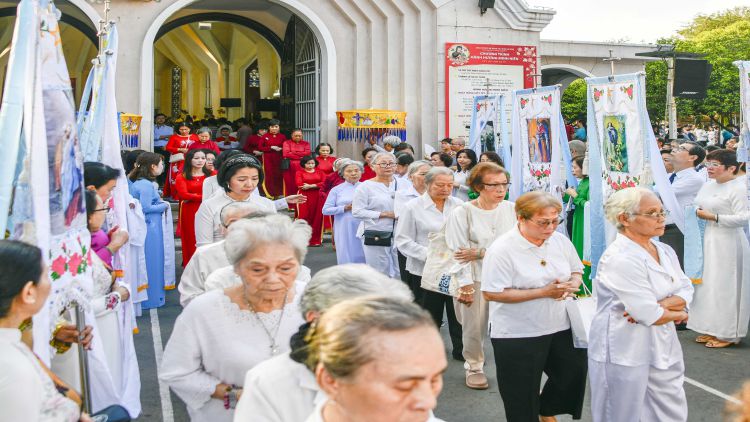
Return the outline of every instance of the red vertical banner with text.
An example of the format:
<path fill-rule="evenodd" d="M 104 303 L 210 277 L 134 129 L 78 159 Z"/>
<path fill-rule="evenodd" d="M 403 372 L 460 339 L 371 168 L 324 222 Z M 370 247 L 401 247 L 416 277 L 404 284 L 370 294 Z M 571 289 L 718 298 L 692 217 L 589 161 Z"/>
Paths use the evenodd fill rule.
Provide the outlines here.
<path fill-rule="evenodd" d="M 533 46 L 451 43 L 446 43 L 445 50 L 445 133 L 446 137 L 468 139 L 474 97 L 480 95 L 505 95 L 508 99 L 514 90 L 534 87 L 534 76 L 537 72 L 537 48 Z M 505 101 L 507 109 L 505 115 L 510 116 L 511 101 Z"/>

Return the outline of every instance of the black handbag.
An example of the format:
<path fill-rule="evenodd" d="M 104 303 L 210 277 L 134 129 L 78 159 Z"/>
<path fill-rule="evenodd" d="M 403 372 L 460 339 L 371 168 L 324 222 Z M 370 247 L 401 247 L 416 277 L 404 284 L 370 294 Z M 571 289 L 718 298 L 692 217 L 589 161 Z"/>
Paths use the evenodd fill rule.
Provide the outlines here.
<path fill-rule="evenodd" d="M 290 159 L 288 158 L 282 158 L 281 163 L 281 170 L 288 170 L 290 167 Z"/>
<path fill-rule="evenodd" d="M 388 247 L 392 246 L 394 233 L 395 229 L 395 218 L 393 221 L 393 231 L 365 230 L 363 234 L 364 238 L 364 245 L 369 246 L 379 246 Z M 398 184 L 395 180 L 394 196 L 398 188 Z"/>
<path fill-rule="evenodd" d="M 391 246 L 393 239 L 393 232 L 372 230 L 364 230 L 364 245 L 371 246 Z"/>

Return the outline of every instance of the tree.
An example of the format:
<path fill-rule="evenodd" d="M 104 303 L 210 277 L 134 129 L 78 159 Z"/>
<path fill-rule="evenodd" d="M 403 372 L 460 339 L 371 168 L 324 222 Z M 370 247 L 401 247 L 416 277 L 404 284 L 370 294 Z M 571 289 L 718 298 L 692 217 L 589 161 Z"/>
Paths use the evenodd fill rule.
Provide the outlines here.
<path fill-rule="evenodd" d="M 566 122 L 586 117 L 587 111 L 587 83 L 582 79 L 576 79 L 566 88 L 561 97 L 561 112 Z"/>

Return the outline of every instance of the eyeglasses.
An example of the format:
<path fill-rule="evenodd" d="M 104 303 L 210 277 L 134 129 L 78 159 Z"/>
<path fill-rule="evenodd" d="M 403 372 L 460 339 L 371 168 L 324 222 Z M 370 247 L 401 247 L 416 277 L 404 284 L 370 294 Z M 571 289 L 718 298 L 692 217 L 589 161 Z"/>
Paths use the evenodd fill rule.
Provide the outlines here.
<path fill-rule="evenodd" d="M 704 164 L 706 168 L 713 168 L 722 166 L 724 164 L 713 162 L 707 162 Z"/>
<path fill-rule="evenodd" d="M 507 190 L 511 184 L 512 183 L 508 182 L 506 183 L 501 183 L 491 184 L 483 183 L 482 185 L 484 189 L 489 190 L 498 190 L 502 189 L 503 190 Z"/>
<path fill-rule="evenodd" d="M 528 221 L 532 222 L 538 226 L 545 228 L 550 226 L 555 227 L 559 226 L 564 220 L 562 217 L 558 217 L 557 219 L 553 220 L 547 220 L 537 221 L 529 219 Z"/>
<path fill-rule="evenodd" d="M 656 219 L 663 219 L 667 218 L 670 214 L 668 210 L 663 210 L 659 212 L 656 211 L 648 213 L 633 213 L 630 215 L 638 216 L 642 216 L 651 218 Z"/>
<path fill-rule="evenodd" d="M 396 167 L 397 164 L 393 162 L 389 162 L 391 163 L 383 163 L 375 164 L 382 168 L 387 168 Z"/>

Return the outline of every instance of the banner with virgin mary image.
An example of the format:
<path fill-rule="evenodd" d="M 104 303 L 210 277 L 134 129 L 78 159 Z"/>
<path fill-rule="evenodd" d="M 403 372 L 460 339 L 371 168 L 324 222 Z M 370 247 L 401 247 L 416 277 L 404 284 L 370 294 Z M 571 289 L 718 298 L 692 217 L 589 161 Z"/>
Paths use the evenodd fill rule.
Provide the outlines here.
<path fill-rule="evenodd" d="M 512 201 L 525 192 L 542 190 L 552 193 L 561 199 L 566 186 L 577 187 L 577 182 L 571 170 L 571 154 L 567 144 L 568 140 L 560 110 L 560 86 L 551 86 L 514 91 L 511 125 L 512 139 L 511 184 L 510 197 Z"/>
<path fill-rule="evenodd" d="M 684 232 L 684 212 L 678 205 L 659 152 L 646 107 L 645 84 L 645 73 L 641 73 L 585 79 L 588 85 L 588 111 L 587 132 L 589 147 L 589 165 L 591 216 L 591 249 L 592 277 L 595 273 L 597 264 L 607 244 L 614 239 L 616 232 L 615 227 L 605 221 L 603 204 L 614 192 L 630 187 L 641 186 L 654 189 L 659 193 L 665 208 L 670 214 L 676 225 Z"/>

